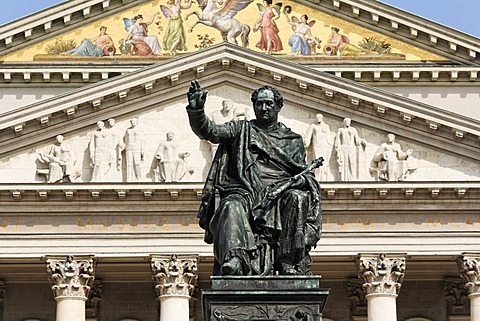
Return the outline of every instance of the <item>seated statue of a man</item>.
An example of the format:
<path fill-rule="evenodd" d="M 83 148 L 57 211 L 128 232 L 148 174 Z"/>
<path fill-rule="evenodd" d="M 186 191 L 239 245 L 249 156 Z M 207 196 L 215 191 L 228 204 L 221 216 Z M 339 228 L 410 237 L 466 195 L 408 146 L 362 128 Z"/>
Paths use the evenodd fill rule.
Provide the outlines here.
<path fill-rule="evenodd" d="M 235 120 L 222 124 L 215 124 L 205 115 L 204 108 L 208 92 L 201 89 L 199 82 L 195 79 L 189 89 L 187 110 L 191 127 L 198 137 L 219 145 L 204 187 L 201 206 L 199 212 L 200 225 L 205 231 L 205 241 L 214 245 L 215 264 L 213 273 L 217 275 L 267 275 L 276 274 L 285 275 L 310 274 L 311 259 L 309 253 L 319 240 L 321 232 L 321 201 L 320 186 L 305 163 L 305 152 L 302 137 L 294 132 L 278 121 L 278 115 L 283 105 L 283 97 L 276 88 L 265 86 L 254 91 L 251 97 L 256 118 L 255 120 Z"/>

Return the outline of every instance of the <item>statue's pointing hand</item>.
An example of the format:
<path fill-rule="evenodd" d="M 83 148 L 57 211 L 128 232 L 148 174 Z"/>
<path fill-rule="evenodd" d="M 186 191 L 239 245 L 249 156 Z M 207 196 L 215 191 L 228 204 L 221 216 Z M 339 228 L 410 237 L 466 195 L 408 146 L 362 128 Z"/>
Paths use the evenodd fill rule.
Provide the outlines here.
<path fill-rule="evenodd" d="M 197 80 L 193 80 L 195 81 L 192 81 L 187 94 L 188 102 L 189 103 L 188 108 L 193 109 L 203 109 L 204 107 L 208 91 L 204 90 L 202 90 L 200 84 Z"/>

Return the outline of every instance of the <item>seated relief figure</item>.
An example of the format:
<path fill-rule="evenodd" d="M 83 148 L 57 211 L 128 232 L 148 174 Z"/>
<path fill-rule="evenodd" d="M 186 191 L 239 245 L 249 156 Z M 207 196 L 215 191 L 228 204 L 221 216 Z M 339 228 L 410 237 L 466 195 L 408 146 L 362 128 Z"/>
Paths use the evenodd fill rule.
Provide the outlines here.
<path fill-rule="evenodd" d="M 198 81 L 193 81 L 189 89 L 187 110 L 191 128 L 198 137 L 219 145 L 207 178 L 198 215 L 200 220 L 200 225 L 205 231 L 205 242 L 213 243 L 215 256 L 214 275 L 267 275 L 276 273 L 283 275 L 310 274 L 311 259 L 309 252 L 319 242 L 321 231 L 321 200 L 320 187 L 311 171 L 321 165 L 322 159 L 318 160 L 307 167 L 302 137 L 278 121 L 278 115 L 283 105 L 283 98 L 280 92 L 273 87 L 265 86 L 254 91 L 251 97 L 256 118 L 252 120 L 235 120 L 222 124 L 215 124 L 205 115 L 204 108 L 207 96 L 207 91 L 202 90 Z M 217 194 L 220 199 L 216 208 L 215 201 Z"/>
<path fill-rule="evenodd" d="M 40 153 L 38 158 L 41 163 L 46 163 L 49 167 L 48 172 L 43 172 L 43 170 L 38 170 L 38 174 L 47 174 L 47 183 L 66 182 L 71 182 L 74 177 L 74 168 L 75 160 L 72 154 L 71 148 L 68 145 L 64 144 L 64 138 L 61 134 L 56 137 L 56 143 L 51 148 L 48 154 L 44 153 Z"/>
<path fill-rule="evenodd" d="M 158 178 L 160 182 L 178 182 L 185 176 L 187 172 L 187 168 L 185 160 L 190 154 L 187 152 L 177 153 L 177 144 L 174 140 L 175 134 L 172 132 L 168 132 L 166 135 L 166 140 L 160 143 L 156 152 L 155 157 L 158 162 L 156 170 Z"/>
<path fill-rule="evenodd" d="M 381 144 L 378 150 L 374 155 L 373 160 L 378 166 L 371 169 L 378 172 L 378 177 L 380 180 L 391 181 L 401 181 L 405 179 L 409 172 L 414 169 L 408 166 L 407 159 L 413 153 L 412 149 L 408 149 L 407 151 L 402 151 L 400 144 L 395 142 L 395 135 L 390 132 L 387 136 L 387 142 Z"/>

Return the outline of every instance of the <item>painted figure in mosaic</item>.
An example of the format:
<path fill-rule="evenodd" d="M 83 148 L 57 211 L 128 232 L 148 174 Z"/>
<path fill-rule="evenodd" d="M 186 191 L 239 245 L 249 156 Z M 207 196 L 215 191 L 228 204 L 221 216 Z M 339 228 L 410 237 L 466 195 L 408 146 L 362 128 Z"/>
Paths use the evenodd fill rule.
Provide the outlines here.
<path fill-rule="evenodd" d="M 360 138 L 357 131 L 354 127 L 351 127 L 351 119 L 346 117 L 343 121 L 343 127 L 338 129 L 335 140 L 335 149 L 337 153 L 337 161 L 339 166 L 340 180 L 343 181 L 352 181 L 356 179 L 357 173 L 356 166 L 357 168 L 357 146 L 366 147 L 366 141 Z"/>
<path fill-rule="evenodd" d="M 402 181 L 406 176 L 408 172 L 408 166 L 406 161 L 413 152 L 411 148 L 406 151 L 402 151 L 400 144 L 395 142 L 395 135 L 390 132 L 387 136 L 387 142 L 381 144 L 379 148 L 374 155 L 373 159 L 378 165 L 378 176 L 380 180 L 391 181 Z"/>
<path fill-rule="evenodd" d="M 315 171 L 317 179 L 321 181 L 325 181 L 329 179 L 328 175 L 330 171 L 329 163 L 332 150 L 333 143 L 333 139 L 331 139 L 331 133 L 329 125 L 325 123 L 323 119 L 323 115 L 319 113 L 320 114 L 316 114 L 316 118 L 317 122 L 310 125 L 306 132 L 304 136 L 304 144 L 307 149 L 311 144 L 313 148 L 313 154 L 314 158 L 324 157 L 324 161 L 323 166 L 319 168 Z"/>
<path fill-rule="evenodd" d="M 335 55 L 340 56 L 355 56 L 368 53 L 367 51 L 352 44 L 350 42 L 349 38 L 339 33 L 340 29 L 336 27 L 331 27 L 331 33 L 328 37 L 326 43 L 324 47 L 324 51 L 326 55 L 331 56 Z"/>
<path fill-rule="evenodd" d="M 42 153 L 39 154 L 39 160 L 41 163 L 45 163 L 49 165 L 49 168 L 47 178 L 47 182 L 50 183 L 63 182 L 61 181 L 71 182 L 74 177 L 74 165 L 75 161 L 70 147 L 64 143 L 64 138 L 61 134 L 56 137 L 56 143 L 51 148 L 48 154 Z"/>
<path fill-rule="evenodd" d="M 111 146 L 110 135 L 103 121 L 97 121 L 97 130 L 92 134 L 89 146 L 90 158 L 90 166 L 93 168 L 91 182 L 103 182 L 109 180 L 109 172 L 111 168 L 112 164 L 111 153 L 110 148 Z"/>
<path fill-rule="evenodd" d="M 186 165 L 185 158 L 189 156 L 189 153 L 177 153 L 177 144 L 174 140 L 175 134 L 172 132 L 168 132 L 166 135 L 166 140 L 160 144 L 155 155 L 158 162 L 158 178 L 160 182 L 176 182 L 181 180 L 185 175 L 187 171 Z"/>
<path fill-rule="evenodd" d="M 181 4 L 181 0 L 170 0 L 167 2 L 167 6 L 159 5 L 164 15 L 169 21 L 168 26 L 165 32 L 163 40 L 163 44 L 164 50 L 168 51 L 170 55 L 175 56 L 177 51 L 178 50 L 185 51 L 187 50 L 185 29 L 184 30 L 183 21 L 181 15 L 181 10 L 189 9 L 192 4 L 192 0 L 187 0 L 186 4 L 182 6 Z"/>
<path fill-rule="evenodd" d="M 161 49 L 157 36 L 148 36 L 148 26 L 154 22 L 155 18 L 160 12 L 156 12 L 147 23 L 143 21 L 143 15 L 139 14 L 132 19 L 123 18 L 127 35 L 123 41 L 128 43 L 130 41 L 133 46 L 133 50 L 136 55 L 143 56 L 151 56 L 160 53 Z"/>
<path fill-rule="evenodd" d="M 263 5 L 257 4 L 261 12 L 261 16 L 259 18 L 255 23 L 254 32 L 260 30 L 261 35 L 261 39 L 256 45 L 256 47 L 262 50 L 266 50 L 268 55 L 274 52 L 278 52 L 283 50 L 283 46 L 281 40 L 279 36 L 279 30 L 275 22 L 280 16 L 280 11 L 282 4 L 278 3 L 272 6 L 272 0 L 264 0 Z"/>
<path fill-rule="evenodd" d="M 63 55 L 87 56 L 96 57 L 109 56 L 113 56 L 117 52 L 112 39 L 106 32 L 108 27 L 104 26 L 100 26 L 100 34 L 94 40 L 84 39 L 79 46 L 73 49 L 66 51 Z"/>
<path fill-rule="evenodd" d="M 291 19 L 288 14 L 288 9 L 284 13 L 287 23 L 291 25 L 292 29 L 295 33 L 289 40 L 288 43 L 292 50 L 292 55 L 310 55 L 311 53 L 309 42 L 313 42 L 316 46 L 320 43 L 312 36 L 311 32 L 311 28 L 315 24 L 315 20 L 308 21 L 308 16 L 305 14 L 301 15 L 299 19 L 293 15 Z"/>
<path fill-rule="evenodd" d="M 141 181 L 142 177 L 142 172 L 141 168 L 144 161 L 144 157 L 145 143 L 143 132 L 138 128 L 138 119 L 133 117 L 130 121 L 131 126 L 127 129 L 124 138 L 125 149 L 126 159 L 126 170 L 127 182 L 132 182 Z"/>
<path fill-rule="evenodd" d="M 207 26 L 212 27 L 220 31 L 223 41 L 238 44 L 236 38 L 241 36 L 242 46 L 247 48 L 249 45 L 249 39 L 248 39 L 251 28 L 246 24 L 241 24 L 238 20 L 233 18 L 238 12 L 246 8 L 254 0 L 228 0 L 222 5 L 223 1 L 215 0 L 198 0 L 197 2 L 202 12 L 193 11 L 186 16 L 186 21 L 190 15 L 196 14 L 198 20 L 190 27 L 189 32 L 192 32 L 197 24 L 203 24 Z M 222 7 L 217 7 L 218 3 Z"/>
<path fill-rule="evenodd" d="M 302 138 L 278 121 L 278 114 L 283 106 L 283 97 L 276 88 L 265 86 L 254 91 L 251 97 L 256 120 L 238 120 L 216 125 L 205 115 L 204 108 L 207 96 L 207 91 L 202 90 L 198 81 L 193 81 L 189 89 L 187 111 L 192 129 L 197 136 L 219 145 L 207 178 L 202 197 L 202 202 L 199 212 L 200 225 L 205 231 L 205 242 L 214 244 L 215 265 L 213 274 L 232 275 L 265 275 L 278 273 L 284 275 L 308 274 L 311 261 L 309 254 L 310 249 L 315 246 L 321 235 L 320 188 L 311 171 L 321 164 L 320 160 L 307 168 L 305 160 L 305 151 Z M 221 199 L 215 209 L 216 195 Z"/>

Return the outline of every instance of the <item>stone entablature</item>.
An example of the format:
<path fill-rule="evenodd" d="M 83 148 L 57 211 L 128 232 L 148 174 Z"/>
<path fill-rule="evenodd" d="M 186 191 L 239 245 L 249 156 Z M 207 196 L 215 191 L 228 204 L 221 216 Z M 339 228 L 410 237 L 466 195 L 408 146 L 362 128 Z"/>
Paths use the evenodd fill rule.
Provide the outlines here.
<path fill-rule="evenodd" d="M 306 62 L 300 62 L 306 66 L 340 77 L 370 84 L 374 86 L 383 85 L 393 85 L 412 86 L 427 85 L 449 86 L 453 83 L 457 86 L 472 86 L 480 82 L 480 68 L 475 66 L 431 66 L 420 64 L 406 66 L 382 65 L 373 66 L 369 65 L 332 65 L 310 64 Z M 37 84 L 60 84 L 80 86 L 90 83 L 95 83 L 100 80 L 106 80 L 125 73 L 131 72 L 152 64 L 154 62 L 137 62 L 122 66 L 116 62 L 112 65 L 103 63 L 99 64 L 92 63 L 84 66 L 80 61 L 77 65 L 67 64 L 63 65 L 58 63 L 54 66 L 47 66 L 43 64 L 4 64 L 4 68 L 0 69 L 0 85 L 22 84 L 26 86 L 33 86 Z M 92 64 L 96 66 L 91 68 Z"/>

